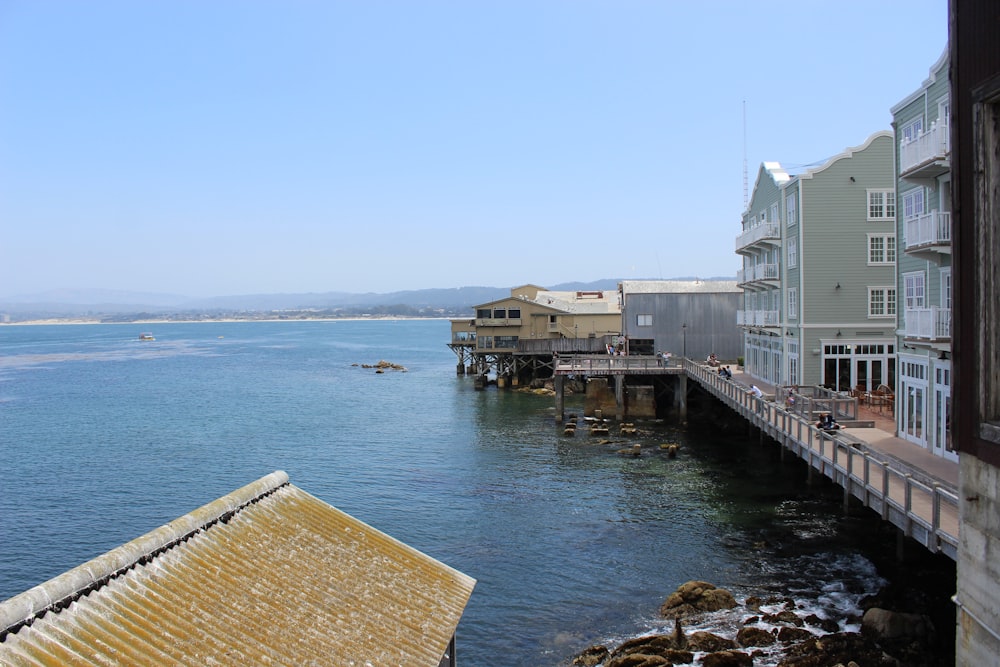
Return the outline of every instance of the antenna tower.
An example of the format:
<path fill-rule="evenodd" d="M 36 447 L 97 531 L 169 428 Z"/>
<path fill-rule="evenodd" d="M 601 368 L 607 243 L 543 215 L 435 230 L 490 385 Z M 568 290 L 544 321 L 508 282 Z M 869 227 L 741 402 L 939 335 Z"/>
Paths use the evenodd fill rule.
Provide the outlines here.
<path fill-rule="evenodd" d="M 743 199 L 744 209 L 745 211 L 748 204 L 748 176 L 747 153 L 746 130 L 746 103 L 744 99 L 743 104 Z"/>

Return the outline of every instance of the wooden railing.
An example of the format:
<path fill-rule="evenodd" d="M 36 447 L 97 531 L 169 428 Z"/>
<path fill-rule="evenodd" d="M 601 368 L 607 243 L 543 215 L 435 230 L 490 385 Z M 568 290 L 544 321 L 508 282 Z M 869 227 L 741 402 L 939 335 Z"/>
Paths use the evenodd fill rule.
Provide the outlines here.
<path fill-rule="evenodd" d="M 755 396 L 746 385 L 719 376 L 715 370 L 690 360 L 684 360 L 686 374 L 778 442 L 807 462 L 810 472 L 819 471 L 843 488 L 845 508 L 851 495 L 932 552 L 941 552 L 956 560 L 959 529 L 957 489 L 932 478 L 919 469 L 889 458 L 870 448 L 860 439 L 852 439 L 845 434 L 823 432 L 801 415 L 765 398 Z"/>
<path fill-rule="evenodd" d="M 620 356 L 603 354 L 605 355 L 586 355 L 560 356 L 557 361 L 555 367 L 556 372 L 562 374 L 572 373 L 577 374 L 616 374 L 648 372 L 653 373 L 661 373 L 672 369 L 675 373 L 681 370 L 681 360 L 673 358 L 666 364 L 661 357 L 649 355 L 630 355 Z"/>

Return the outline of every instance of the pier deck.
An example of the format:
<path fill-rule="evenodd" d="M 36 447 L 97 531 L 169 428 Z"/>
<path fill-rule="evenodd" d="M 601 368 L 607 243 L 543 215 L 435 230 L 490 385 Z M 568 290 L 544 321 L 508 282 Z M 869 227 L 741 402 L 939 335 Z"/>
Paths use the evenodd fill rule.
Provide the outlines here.
<path fill-rule="evenodd" d="M 691 360 L 673 360 L 666 365 L 656 357 L 588 355 L 555 359 L 554 368 L 558 387 L 566 375 L 679 375 L 694 381 L 765 434 L 808 463 L 810 476 L 815 470 L 843 488 L 845 510 L 852 496 L 897 527 L 902 534 L 913 539 L 931 551 L 957 559 L 959 520 L 958 497 L 958 465 L 894 435 L 894 421 L 870 414 L 874 427 L 844 428 L 833 433 L 827 433 L 815 427 L 812 421 L 774 402 L 775 388 L 737 372 L 732 379 L 720 377 L 717 369 Z M 751 381 L 766 395 L 759 399 L 750 390 Z"/>
<path fill-rule="evenodd" d="M 902 534 L 913 539 L 930 550 L 957 559 L 959 522 L 958 499 L 958 464 L 944 459 L 879 428 L 848 428 L 829 434 L 817 428 L 804 418 L 767 399 L 754 396 L 738 373 L 732 380 L 720 377 L 715 369 L 687 360 L 683 364 L 687 375 L 767 435 L 807 462 L 811 473 L 816 470 L 843 488 L 845 508 L 851 495 L 901 530 Z M 774 388 L 754 380 L 766 394 L 774 395 Z"/>

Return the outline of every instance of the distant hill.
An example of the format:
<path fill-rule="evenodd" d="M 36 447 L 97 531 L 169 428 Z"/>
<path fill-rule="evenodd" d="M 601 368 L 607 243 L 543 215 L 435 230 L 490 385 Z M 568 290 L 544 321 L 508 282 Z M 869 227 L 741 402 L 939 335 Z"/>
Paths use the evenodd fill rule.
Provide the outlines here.
<path fill-rule="evenodd" d="M 169 314 L 196 313 L 233 313 L 287 311 L 359 312 L 368 309 L 377 309 L 380 313 L 421 314 L 435 313 L 447 316 L 461 316 L 471 314 L 474 306 L 510 296 L 510 287 L 467 286 L 456 288 L 436 288 L 380 293 L 322 292 L 318 293 L 235 295 L 195 299 L 181 295 L 93 289 L 64 289 L 14 297 L 0 297 L 0 314 L 5 314 L 12 320 L 115 316 L 129 314 L 152 317 Z M 615 290 L 622 279 L 604 279 L 591 282 L 574 282 L 543 286 L 554 291 Z M 675 278 L 675 280 L 686 280 L 694 278 Z"/>

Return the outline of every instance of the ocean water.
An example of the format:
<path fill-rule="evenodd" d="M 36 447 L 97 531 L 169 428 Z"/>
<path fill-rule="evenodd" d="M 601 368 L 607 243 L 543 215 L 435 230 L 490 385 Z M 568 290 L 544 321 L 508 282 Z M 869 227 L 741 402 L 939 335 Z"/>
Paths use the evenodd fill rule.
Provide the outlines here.
<path fill-rule="evenodd" d="M 657 619 L 657 608 L 678 585 L 699 578 L 744 595 L 790 595 L 803 610 L 839 618 L 856 611 L 860 596 L 875 592 L 883 580 L 845 527 L 835 495 L 807 487 L 802 466 L 779 461 L 775 450 L 734 435 L 687 431 L 665 423 L 640 424 L 640 434 L 603 445 L 583 432 L 569 439 L 554 422 L 553 398 L 494 388 L 476 392 L 470 378 L 456 376 L 448 321 L 384 321 L 174 323 L 150 325 L 0 326 L 0 600 L 10 597 L 276 470 L 285 470 L 296 486 L 479 580 L 458 631 L 458 656 L 462 665 L 564 665 L 588 645 L 618 640 L 672 626 Z M 704 621 L 707 628 L 729 631 L 742 619 L 720 613 Z M 400 363 L 407 371 L 378 373 L 359 364 Z M 645 446 L 640 458 L 618 456 L 615 450 L 637 442 Z M 677 459 L 665 457 L 656 446 L 666 441 L 682 444 Z M 567 410 L 581 410 L 579 398 L 569 397 Z M 145 329 L 154 332 L 156 341 L 137 340 Z"/>

